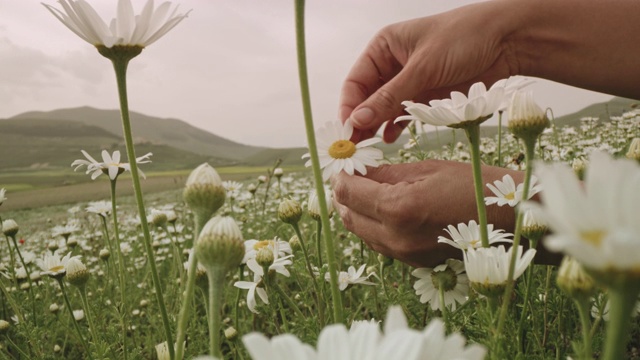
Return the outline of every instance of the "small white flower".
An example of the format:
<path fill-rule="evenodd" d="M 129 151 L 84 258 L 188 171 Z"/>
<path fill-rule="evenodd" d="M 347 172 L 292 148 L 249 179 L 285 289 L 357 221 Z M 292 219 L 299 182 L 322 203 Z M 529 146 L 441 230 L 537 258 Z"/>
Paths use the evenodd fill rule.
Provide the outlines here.
<path fill-rule="evenodd" d="M 507 174 L 502 179 L 502 181 L 497 180 L 492 184 L 488 183 L 487 187 L 497 196 L 493 197 L 485 197 L 485 204 L 488 205 L 496 204 L 499 206 L 507 205 L 514 207 L 522 201 L 524 187 L 524 183 L 521 183 L 516 186 L 512 177 Z M 541 185 L 536 185 L 537 180 L 536 176 L 532 176 L 530 182 L 528 196 L 527 200 L 532 198 L 536 194 L 542 190 Z"/>
<path fill-rule="evenodd" d="M 338 279 L 339 287 L 340 291 L 343 291 L 350 285 L 360 284 L 365 285 L 375 285 L 375 284 L 367 280 L 372 274 L 366 276 L 362 276 L 366 267 L 366 264 L 364 264 L 356 271 L 355 266 L 350 266 L 347 272 L 340 272 L 338 275 Z M 330 281 L 330 274 L 326 272 L 325 277 L 325 281 Z"/>
<path fill-rule="evenodd" d="M 513 248 L 512 246 L 507 252 L 502 244 L 498 247 L 478 248 L 479 249 L 469 248 L 464 254 L 464 261 L 467 275 L 471 284 L 490 285 L 506 285 Z M 523 247 L 519 246 L 517 250 L 516 263 L 513 278 L 516 279 L 524 272 L 534 258 L 536 251 L 535 249 L 528 249 L 523 255 Z"/>
<path fill-rule="evenodd" d="M 73 310 L 73 314 L 74 318 L 76 321 L 80 321 L 83 320 L 85 315 L 83 310 L 81 309 L 79 310 Z"/>
<path fill-rule="evenodd" d="M 88 204 L 88 206 L 84 210 L 88 212 L 97 214 L 105 218 L 111 213 L 112 209 L 112 203 L 108 201 L 96 201 Z"/>
<path fill-rule="evenodd" d="M 412 275 L 418 278 L 413 287 L 416 291 L 416 295 L 420 296 L 420 303 L 430 303 L 432 310 L 443 310 L 443 305 L 440 301 L 439 290 L 441 281 L 444 292 L 444 306 L 451 309 L 451 311 L 455 311 L 457 303 L 461 304 L 466 302 L 469 289 L 468 279 L 466 274 L 464 274 L 465 269 L 463 261 L 453 259 L 449 259 L 443 264 L 439 265 L 434 268 L 418 268 L 413 271 Z"/>
<path fill-rule="evenodd" d="M 49 5 L 43 4 L 52 14 L 73 32 L 84 40 L 95 46 L 102 45 L 109 48 L 115 45 L 146 47 L 163 36 L 185 18 L 188 13 L 176 15 L 177 7 L 170 12 L 171 2 L 167 1 L 155 9 L 153 0 L 148 0 L 140 14 L 135 15 L 130 0 L 119 0 L 116 18 L 112 19 L 109 26 L 85 0 L 58 0 L 64 10 L 62 11 Z"/>
<path fill-rule="evenodd" d="M 448 228 L 444 229 L 451 237 L 451 239 L 441 236 L 438 237 L 438 243 L 445 243 L 462 250 L 466 250 L 470 248 L 478 248 L 482 246 L 479 226 L 475 220 L 471 220 L 468 225 L 460 222 L 456 227 L 449 225 Z M 489 245 L 498 242 L 511 242 L 513 241 L 507 237 L 513 236 L 513 234 L 504 232 L 504 230 L 493 230 L 493 224 L 488 224 L 487 226 Z"/>
<path fill-rule="evenodd" d="M 83 166 L 87 167 L 86 175 L 87 174 L 91 173 L 92 181 L 103 173 L 108 175 L 111 180 L 115 180 L 117 176 L 125 171 L 130 171 L 130 163 L 120 163 L 121 154 L 117 149 L 111 156 L 106 150 L 102 150 L 102 156 L 103 162 L 98 162 L 85 151 L 81 149 L 81 151 L 87 160 L 83 159 L 76 160 L 70 165 L 74 167 L 74 171 Z M 151 162 L 150 157 L 153 153 L 148 153 L 136 159 L 136 164 L 143 164 Z M 145 177 L 144 173 L 139 169 L 140 174 L 144 179 Z"/>
<path fill-rule="evenodd" d="M 66 274 L 66 268 L 67 264 L 71 258 L 71 252 L 61 258 L 58 252 L 51 254 L 47 251 L 42 259 L 36 259 L 36 263 L 42 270 L 41 275 L 48 275 L 54 277 Z M 79 258 L 79 256 L 75 256 L 72 258 Z"/>
<path fill-rule="evenodd" d="M 254 313 L 259 313 L 256 309 L 257 304 L 256 295 L 257 292 L 258 296 L 264 304 L 269 304 L 268 296 L 265 290 L 261 285 L 262 276 L 255 273 L 253 282 L 245 281 L 238 281 L 234 283 L 234 286 L 244 290 L 248 290 L 247 299 L 247 308 Z"/>
<path fill-rule="evenodd" d="M 292 254 L 292 250 L 290 245 L 288 242 L 284 241 L 277 237 L 272 240 L 263 240 L 261 241 L 253 239 L 244 241 L 245 249 L 245 254 L 242 263 L 247 263 L 247 260 L 254 259 L 256 255 L 258 250 L 265 247 L 273 251 L 274 257 L 274 262 L 278 259 Z"/>
<path fill-rule="evenodd" d="M 378 160 L 383 159 L 383 151 L 369 146 L 381 142 L 381 138 L 372 138 L 362 141 L 357 144 L 353 143 L 350 139 L 353 133 L 353 127 L 350 120 L 347 120 L 343 125 L 338 121 L 325 123 L 323 127 L 317 130 L 317 139 L 319 160 L 321 169 L 323 169 L 323 180 L 327 181 L 332 175 L 337 174 L 344 170 L 347 174 L 352 175 L 356 172 L 366 176 L 367 171 L 366 166 L 374 167 L 378 167 Z M 305 153 L 302 158 L 310 158 L 310 153 Z M 311 159 L 304 164 L 308 167 L 311 166 Z"/>

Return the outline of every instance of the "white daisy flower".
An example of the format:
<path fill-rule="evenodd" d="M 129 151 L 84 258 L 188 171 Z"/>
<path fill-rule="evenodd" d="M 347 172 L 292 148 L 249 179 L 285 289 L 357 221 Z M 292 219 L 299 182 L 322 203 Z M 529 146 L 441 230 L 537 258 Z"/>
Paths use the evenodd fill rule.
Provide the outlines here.
<path fill-rule="evenodd" d="M 256 309 L 257 303 L 256 296 L 256 292 L 261 301 L 265 304 L 269 304 L 268 296 L 265 290 L 261 284 L 262 277 L 254 273 L 254 282 L 244 281 L 238 281 L 234 283 L 234 286 L 241 289 L 248 290 L 247 297 L 247 306 L 250 311 L 254 313 L 259 313 Z"/>
<path fill-rule="evenodd" d="M 461 304 L 466 302 L 469 289 L 468 279 L 466 274 L 464 274 L 465 269 L 463 261 L 453 259 L 449 259 L 443 264 L 439 265 L 434 268 L 418 268 L 413 271 L 412 275 L 418 278 L 413 287 L 416 291 L 416 295 L 420 296 L 420 303 L 430 303 L 432 310 L 443 310 L 443 305 L 440 301 L 439 290 L 441 282 L 444 290 L 444 305 L 452 311 L 455 311 L 457 303 Z"/>
<path fill-rule="evenodd" d="M 512 177 L 508 174 L 502 178 L 502 181 L 496 180 L 493 184 L 487 183 L 487 187 L 497 196 L 493 197 L 489 196 L 485 198 L 485 205 L 491 205 L 496 204 L 499 206 L 508 205 L 514 208 L 522 199 L 524 187 L 524 183 L 521 183 L 516 186 Z M 539 193 L 542 189 L 541 185 L 536 185 L 537 179 L 535 176 L 531 176 L 530 185 L 527 200 L 532 198 L 535 194 Z"/>
<path fill-rule="evenodd" d="M 457 91 L 452 91 L 449 99 L 435 100 L 430 101 L 428 105 L 406 101 L 402 102 L 409 115 L 399 116 L 395 122 L 407 120 L 417 120 L 434 126 L 463 127 L 466 123 L 473 122 L 482 122 L 486 120 L 499 110 L 504 110 L 504 103 L 510 99 L 510 94 L 506 87 L 506 81 L 498 81 L 488 90 L 483 82 L 474 83 L 470 88 L 467 95 Z"/>
<path fill-rule="evenodd" d="M 112 207 L 112 203 L 109 201 L 97 201 L 93 202 L 90 202 L 86 208 L 85 209 L 86 212 L 93 213 L 97 214 L 105 218 L 111 214 Z"/>
<path fill-rule="evenodd" d="M 407 321 L 404 314 L 399 306 L 391 306 L 384 324 L 384 332 L 381 332 L 377 322 L 363 322 L 350 331 L 342 324 L 334 324 L 326 327 L 321 331 L 317 344 L 317 349 L 301 342 L 296 336 L 289 334 L 278 335 L 270 339 L 259 333 L 251 333 L 243 337 L 243 342 L 253 360 L 265 360 L 278 359 L 282 360 L 351 359 L 359 360 L 368 359 L 373 360 L 392 359 L 415 360 L 423 359 L 446 360 L 452 359 L 465 360 L 478 360 L 483 359 L 486 353 L 486 349 L 479 345 L 465 346 L 465 340 L 463 336 L 457 333 L 447 336 L 444 324 L 440 319 L 433 320 L 422 332 L 408 328 Z"/>
<path fill-rule="evenodd" d="M 356 171 L 365 176 L 367 172 L 366 166 L 378 167 L 378 160 L 383 159 L 383 151 L 369 146 L 381 142 L 381 138 L 372 138 L 362 141 L 357 144 L 353 143 L 350 139 L 353 133 L 353 127 L 350 120 L 347 120 L 343 125 L 338 121 L 332 122 L 328 122 L 321 128 L 316 131 L 317 137 L 318 152 L 321 170 L 323 168 L 323 180 L 327 181 L 332 175 L 337 174 L 344 170 L 348 175 L 353 175 Z M 310 153 L 305 153 L 302 158 L 310 158 Z M 304 164 L 307 167 L 311 166 L 311 159 Z"/>
<path fill-rule="evenodd" d="M 52 254 L 46 251 L 42 259 L 36 259 L 36 263 L 42 270 L 41 275 L 48 275 L 51 277 L 58 277 L 66 275 L 66 268 L 67 264 L 71 258 L 71 252 L 61 258 L 59 254 L 56 252 Z M 72 257 L 78 259 L 79 259 L 79 255 Z"/>
<path fill-rule="evenodd" d="M 463 253 L 466 272 L 469 280 L 474 289 L 484 295 L 491 295 L 502 294 L 507 281 L 510 263 L 512 255 L 513 247 L 506 251 L 503 245 L 495 247 L 481 248 L 476 249 L 470 248 Z M 532 261 L 536 253 L 536 249 L 528 249 L 523 255 L 523 247 L 518 245 L 515 268 L 513 276 L 514 280 L 518 278 L 526 269 Z"/>
<path fill-rule="evenodd" d="M 545 240 L 545 245 L 549 250 L 562 252 L 574 258 L 590 270 L 607 273 L 612 271 L 631 275 L 637 278 L 640 274 L 640 223 L 637 217 L 637 205 L 640 201 L 640 169 L 635 161 L 624 159 L 615 159 L 605 153 L 595 152 L 591 155 L 584 183 L 581 183 L 568 165 L 558 164 L 549 165 L 541 164 L 535 169 L 545 189 L 541 194 L 541 204 L 526 203 L 541 214 L 553 232 Z"/>
<path fill-rule="evenodd" d="M 121 159 L 120 151 L 116 150 L 111 156 L 106 150 L 102 150 L 102 156 L 103 162 L 98 162 L 85 151 L 81 149 L 81 151 L 87 160 L 83 159 L 76 160 L 70 165 L 74 167 L 74 171 L 83 166 L 87 166 L 86 174 L 92 173 L 91 178 L 94 180 L 103 173 L 108 175 L 111 180 L 115 180 L 117 176 L 125 171 L 130 171 L 130 163 L 120 163 L 120 157 Z M 148 153 L 140 157 L 136 158 L 136 164 L 143 164 L 151 162 L 150 157 L 153 153 Z M 145 178 L 144 174 L 139 168 L 138 170 L 141 176 Z"/>
<path fill-rule="evenodd" d="M 458 223 L 457 228 L 451 225 L 444 229 L 449 234 L 451 239 L 441 236 L 438 237 L 438 243 L 445 243 L 462 250 L 466 250 L 470 248 L 477 248 L 482 247 L 480 232 L 480 228 L 475 220 L 471 220 L 468 225 L 463 223 Z M 498 242 L 511 242 L 513 241 L 507 237 L 513 236 L 513 234 L 504 232 L 504 230 L 493 230 L 493 224 L 488 224 L 487 226 L 489 245 Z"/>
<path fill-rule="evenodd" d="M 110 49 L 114 45 L 147 47 L 163 36 L 185 18 L 189 13 L 177 14 L 177 7 L 170 11 L 172 3 L 168 1 L 155 8 L 153 0 L 148 0 L 140 14 L 135 15 L 130 0 L 119 0 L 117 8 L 117 17 L 111 20 L 109 26 L 85 0 L 58 0 L 62 7 L 62 11 L 49 5 L 43 4 L 52 14 L 73 32 L 87 42 L 95 46 L 102 45 Z"/>
<path fill-rule="evenodd" d="M 265 247 L 273 251 L 274 257 L 274 262 L 278 259 L 286 256 L 292 254 L 292 250 L 289 243 L 280 239 L 279 237 L 276 237 L 272 240 L 262 240 L 262 241 L 253 239 L 244 241 L 245 249 L 245 255 L 242 261 L 243 264 L 249 260 L 254 259 L 259 249 L 265 248 Z"/>
<path fill-rule="evenodd" d="M 366 264 L 364 264 L 356 271 L 355 266 L 350 266 L 347 272 L 340 272 L 338 275 L 338 282 L 340 291 L 344 291 L 348 286 L 357 284 L 368 285 L 375 285 L 373 282 L 367 281 L 369 277 L 373 275 L 373 273 L 366 276 L 362 276 L 366 267 Z M 325 272 L 325 280 L 329 282 L 330 280 L 330 274 Z"/>
<path fill-rule="evenodd" d="M 55 226 L 52 230 L 52 236 L 55 237 L 62 236 L 66 238 L 68 238 L 71 234 L 80 230 L 80 229 L 79 225 L 74 222 L 71 222 L 65 225 L 59 225 Z"/>

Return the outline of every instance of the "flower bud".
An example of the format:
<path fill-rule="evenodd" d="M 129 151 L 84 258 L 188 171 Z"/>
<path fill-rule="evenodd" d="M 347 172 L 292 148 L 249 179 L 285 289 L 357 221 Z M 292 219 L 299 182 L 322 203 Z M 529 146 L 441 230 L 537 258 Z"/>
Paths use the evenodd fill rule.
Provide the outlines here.
<path fill-rule="evenodd" d="M 225 338 L 229 340 L 233 340 L 237 338 L 238 334 L 238 331 L 233 327 L 229 327 L 224 330 L 224 332 Z"/>
<path fill-rule="evenodd" d="M 565 256 L 562 261 L 558 270 L 557 280 L 558 287 L 570 297 L 573 298 L 589 298 L 595 294 L 596 290 L 595 284 L 593 278 L 587 274 L 581 264 L 574 259 L 568 256 Z"/>
<path fill-rule="evenodd" d="M 12 219 L 7 219 L 2 222 L 2 230 L 4 235 L 13 238 L 15 237 L 19 230 L 19 227 L 17 223 Z"/>
<path fill-rule="evenodd" d="M 539 241 L 546 233 L 548 229 L 547 225 L 530 209 L 526 209 L 524 214 L 522 226 L 522 235 L 528 239 L 535 241 Z"/>
<path fill-rule="evenodd" d="M 168 218 L 166 213 L 165 212 L 154 209 L 151 212 L 150 219 L 152 224 L 156 226 L 161 228 L 165 227 L 168 221 Z"/>
<path fill-rule="evenodd" d="M 89 278 L 89 272 L 85 265 L 78 259 L 73 257 L 68 260 L 66 265 L 67 279 L 72 285 L 79 287 L 84 287 Z"/>
<path fill-rule="evenodd" d="M 259 175 L 261 176 L 258 176 L 258 182 L 261 184 L 266 182 L 267 181 L 267 177 L 263 175 Z"/>
<path fill-rule="evenodd" d="M 312 190 L 309 195 L 308 204 L 308 212 L 311 217 L 315 220 L 320 220 L 320 210 L 319 199 L 315 190 Z M 333 210 L 333 203 L 331 197 L 331 192 L 325 190 L 326 202 L 329 217 L 331 217 Z"/>
<path fill-rule="evenodd" d="M 640 138 L 634 138 L 630 144 L 628 152 L 626 153 L 626 157 L 633 160 L 640 161 Z"/>
<path fill-rule="evenodd" d="M 54 252 L 59 249 L 59 245 L 58 245 L 57 241 L 51 241 L 48 245 L 48 249 L 52 252 Z"/>
<path fill-rule="evenodd" d="M 386 256 L 382 254 L 378 254 L 377 258 L 378 258 L 379 263 L 380 263 L 385 267 L 391 266 L 393 264 L 394 260 L 393 258 L 389 257 Z"/>
<path fill-rule="evenodd" d="M 191 172 L 187 180 L 183 195 L 186 203 L 194 212 L 207 219 L 224 204 L 226 192 L 222 184 L 222 181 L 215 169 L 208 164 L 204 163 Z"/>
<path fill-rule="evenodd" d="M 283 175 L 283 169 L 278 167 L 274 169 L 273 174 L 276 178 L 280 179 Z"/>
<path fill-rule="evenodd" d="M 71 238 L 67 241 L 66 245 L 71 249 L 75 248 L 78 244 L 78 243 L 77 239 L 73 238 Z"/>
<path fill-rule="evenodd" d="M 302 216 L 302 210 L 300 205 L 297 201 L 290 199 L 284 199 L 280 204 L 278 208 L 278 218 L 282 221 L 289 224 L 297 224 Z"/>
<path fill-rule="evenodd" d="M 62 350 L 60 346 L 57 344 L 55 344 L 53 349 L 54 353 L 58 353 Z"/>
<path fill-rule="evenodd" d="M 235 221 L 230 217 L 221 217 L 217 216 L 208 221 L 197 240 L 196 247 L 196 254 L 199 262 L 208 270 L 215 268 L 219 268 L 227 271 L 235 268 L 241 264 L 245 251 L 244 243 L 241 231 Z"/>
<path fill-rule="evenodd" d="M 101 249 L 99 253 L 99 256 L 101 260 L 107 261 L 110 257 L 110 251 L 107 249 Z"/>
<path fill-rule="evenodd" d="M 49 306 L 49 311 L 54 314 L 58 312 L 60 308 L 59 307 L 56 303 L 54 303 Z"/>
<path fill-rule="evenodd" d="M 588 161 L 583 158 L 575 158 L 572 162 L 572 168 L 577 177 L 581 180 L 584 180 L 585 171 L 586 171 L 588 165 Z"/>
<path fill-rule="evenodd" d="M 263 268 L 267 268 L 273 264 L 274 260 L 274 254 L 272 250 L 267 247 L 261 247 L 257 252 L 255 259 L 258 264 Z"/>
<path fill-rule="evenodd" d="M 10 323 L 5 320 L 0 320 L 0 333 L 4 333 L 5 332 L 9 329 L 10 325 Z"/>
<path fill-rule="evenodd" d="M 255 184 L 250 184 L 247 187 L 247 189 L 253 196 L 257 190 L 257 188 Z"/>
<path fill-rule="evenodd" d="M 536 138 L 551 124 L 545 113 L 535 102 L 533 98 L 533 93 L 529 91 L 515 91 L 512 97 L 508 113 L 508 128 L 516 137 L 524 139 Z"/>
<path fill-rule="evenodd" d="M 289 243 L 289 244 L 292 250 L 295 251 L 299 249 L 301 249 L 302 246 L 299 237 L 296 235 L 294 235 L 290 238 Z"/>

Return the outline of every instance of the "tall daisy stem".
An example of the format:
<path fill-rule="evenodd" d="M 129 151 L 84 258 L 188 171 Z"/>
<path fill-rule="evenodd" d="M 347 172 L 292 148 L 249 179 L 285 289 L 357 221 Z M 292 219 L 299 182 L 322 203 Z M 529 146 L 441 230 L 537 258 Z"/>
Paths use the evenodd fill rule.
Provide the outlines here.
<path fill-rule="evenodd" d="M 221 315 L 223 295 L 223 290 L 225 274 L 222 269 L 211 269 L 207 271 L 209 282 L 209 310 L 208 315 L 210 355 L 214 356 L 218 358 L 222 358 L 220 344 L 221 346 L 220 327 L 222 322 Z"/>
<path fill-rule="evenodd" d="M 191 254 L 189 258 L 188 270 L 186 275 L 187 279 L 187 284 L 183 296 L 183 300 L 179 315 L 177 332 L 176 351 L 176 359 L 182 360 L 185 348 L 184 343 L 186 335 L 186 330 L 192 304 L 195 288 L 196 271 L 198 263 L 196 255 L 196 249 L 195 244 L 198 238 L 198 237 L 207 221 L 206 215 L 196 211 L 194 214 L 195 220 L 195 224 L 194 241 Z"/>
<path fill-rule="evenodd" d="M 314 273 L 312 267 L 304 239 L 297 223 L 293 223 L 292 225 L 300 241 L 300 243 L 307 266 L 307 269 L 312 280 L 312 281 L 316 295 L 315 297 L 319 320 L 320 320 L 320 327 L 324 327 L 324 305 L 321 299 L 321 294 L 319 286 Z"/>
<path fill-rule="evenodd" d="M 592 359 L 592 347 L 590 331 L 591 330 L 590 307 L 590 299 L 587 297 L 580 297 L 574 299 L 580 317 L 581 325 L 581 329 L 583 337 L 583 341 L 582 346 L 583 346 L 581 358 L 586 359 Z"/>
<path fill-rule="evenodd" d="M 125 360 L 128 359 L 127 338 L 127 316 L 128 314 L 125 301 L 125 269 L 124 258 L 121 247 L 119 229 L 116 201 L 116 190 L 117 178 L 110 181 L 111 200 L 112 210 L 112 215 L 114 230 L 114 237 L 116 241 L 116 246 L 118 262 L 118 266 L 117 270 L 120 294 L 120 300 L 121 304 L 118 308 L 120 312 L 122 327 L 123 355 Z M 105 218 L 105 233 L 107 230 Z M 108 238 L 107 240 L 111 247 L 111 243 Z"/>
<path fill-rule="evenodd" d="M 26 264 L 17 243 L 15 236 L 10 236 L 14 245 L 16 249 L 16 252 L 26 273 L 29 286 L 29 290 L 30 298 L 32 306 L 32 312 L 34 325 L 37 327 L 36 307 L 35 303 L 36 301 L 35 297 L 33 293 L 33 284 L 31 278 L 31 273 Z"/>
<path fill-rule="evenodd" d="M 524 211 L 518 211 L 517 214 L 515 228 L 515 232 L 512 245 L 512 256 L 510 260 L 507 282 L 499 317 L 496 335 L 498 339 L 501 336 L 507 316 L 509 305 L 510 307 L 511 296 L 515 286 L 514 275 L 516 262 L 518 254 L 517 250 L 520 244 Z M 525 158 L 526 164 L 524 181 L 522 199 L 528 199 L 532 171 L 533 167 L 532 164 L 534 156 L 536 137 L 532 137 L 528 138 L 522 138 L 525 145 Z M 526 316 L 524 311 L 521 316 Z"/>
<path fill-rule="evenodd" d="M 126 74 L 127 68 L 130 58 L 124 57 L 113 57 L 112 61 L 116 75 L 121 111 L 123 130 L 126 146 L 137 206 L 144 237 L 144 245 L 146 252 L 148 263 L 151 271 L 157 302 L 161 313 L 170 359 L 175 359 L 175 354 L 172 334 L 169 320 L 164 300 L 162 287 L 159 278 L 152 246 L 150 234 L 138 171 L 129 113 L 126 80 Z"/>
<path fill-rule="evenodd" d="M 334 323 L 340 323 L 344 322 L 342 299 L 338 285 L 338 278 L 337 265 L 333 240 L 330 229 L 329 216 L 322 176 L 319 161 L 313 123 L 307 70 L 305 36 L 304 12 L 305 0 L 295 0 L 296 28 L 297 53 L 300 84 L 306 131 L 313 172 L 320 210 L 322 225 L 325 230 L 323 234 L 330 277 L 330 284 L 333 306 L 333 319 Z"/>
<path fill-rule="evenodd" d="M 497 155 L 497 165 L 498 167 L 502 167 L 502 120 L 503 111 L 499 111 L 498 114 L 498 134 Z"/>
<path fill-rule="evenodd" d="M 75 319 L 71 305 L 67 295 L 65 286 L 62 278 L 56 278 L 57 282 L 59 283 L 68 312 L 70 314 L 71 320 L 77 332 L 81 342 L 86 351 L 89 358 L 92 359 L 91 351 L 85 339 L 76 319 Z"/>
<path fill-rule="evenodd" d="M 482 247 L 489 247 L 486 210 L 483 188 L 484 188 L 481 169 L 480 150 L 479 146 L 480 140 L 480 128 L 479 124 L 471 124 L 464 128 L 470 144 L 471 157 L 476 201 Z"/>
<path fill-rule="evenodd" d="M 603 360 L 613 360 L 626 358 L 627 343 L 629 336 L 631 314 L 634 308 L 640 288 L 640 285 L 637 280 L 628 281 L 624 286 L 617 286 L 609 290 L 610 314 L 610 319 L 607 326 Z"/>

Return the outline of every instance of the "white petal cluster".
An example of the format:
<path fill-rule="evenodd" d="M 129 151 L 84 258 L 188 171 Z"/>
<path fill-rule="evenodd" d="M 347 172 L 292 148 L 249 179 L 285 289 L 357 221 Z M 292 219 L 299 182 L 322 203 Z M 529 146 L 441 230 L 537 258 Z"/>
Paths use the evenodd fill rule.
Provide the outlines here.
<path fill-rule="evenodd" d="M 440 243 L 445 243 L 462 250 L 466 250 L 470 248 L 478 248 L 482 246 L 479 226 L 475 220 L 471 220 L 468 224 L 460 223 L 456 227 L 449 225 L 445 230 L 450 235 L 451 239 L 447 238 L 443 236 L 439 236 L 438 241 Z M 502 229 L 493 230 L 493 224 L 487 224 L 489 245 L 498 242 L 513 242 L 508 238 L 514 234 L 504 232 Z"/>
<path fill-rule="evenodd" d="M 362 276 L 366 267 L 365 263 L 356 270 L 354 266 L 350 266 L 347 272 L 341 271 L 338 275 L 338 282 L 340 291 L 343 291 L 350 285 L 360 284 L 365 285 L 376 285 L 368 280 L 368 279 L 373 273 L 366 276 Z M 325 281 L 330 281 L 330 274 L 326 272 L 325 277 Z"/>
<path fill-rule="evenodd" d="M 486 285 L 504 285 L 507 281 L 510 263 L 512 255 L 513 247 L 506 251 L 503 245 L 495 247 L 481 248 L 475 249 L 470 247 L 464 254 L 464 262 L 468 278 L 471 283 Z M 528 249 L 523 255 L 523 246 L 518 246 L 514 273 L 513 278 L 515 280 L 523 273 L 532 261 L 536 253 L 536 249 Z"/>
<path fill-rule="evenodd" d="M 328 122 L 321 128 L 316 131 L 317 139 L 317 146 L 321 170 L 323 168 L 323 180 L 327 181 L 332 175 L 337 174 L 344 170 L 347 174 L 352 175 L 356 172 L 366 176 L 367 171 L 366 166 L 377 167 L 379 160 L 383 159 L 383 151 L 370 147 L 382 140 L 379 138 L 372 138 L 364 140 L 356 144 L 350 141 L 354 129 L 349 119 L 343 125 L 338 121 L 332 122 Z M 305 153 L 302 158 L 310 158 L 310 153 Z M 311 159 L 304 164 L 308 167 L 311 166 Z"/>
<path fill-rule="evenodd" d="M 547 165 L 541 164 L 536 168 L 536 172 L 546 190 L 541 193 L 541 204 L 530 204 L 546 221 L 552 232 L 545 240 L 545 245 L 549 250 L 562 252 L 573 257 L 590 270 L 628 272 L 638 275 L 640 267 L 640 223 L 637 216 L 637 207 L 640 202 L 640 169 L 635 161 L 624 159 L 614 159 L 610 155 L 600 152 L 593 152 L 590 159 L 584 182 L 580 182 L 569 166 L 559 164 Z"/>
<path fill-rule="evenodd" d="M 116 19 L 112 19 L 108 25 L 88 2 L 84 0 L 59 0 L 62 10 L 56 8 L 50 5 L 44 4 L 47 9 L 66 26 L 77 35 L 89 43 L 96 46 L 100 45 L 110 48 L 116 45 L 146 47 L 159 39 L 184 19 L 188 13 L 177 14 L 178 7 L 171 9 L 172 3 L 168 1 L 155 8 L 153 0 L 148 0 L 140 13 L 135 14 L 130 0 L 118 0 Z"/>
<path fill-rule="evenodd" d="M 432 310 L 442 310 L 445 306 L 454 312 L 456 308 L 456 304 L 462 304 L 466 302 L 469 290 L 469 283 L 467 275 L 463 273 L 466 271 L 462 261 L 454 259 L 448 259 L 445 263 L 432 268 L 418 268 L 413 271 L 412 275 L 418 278 L 413 286 L 416 293 L 420 298 L 420 303 L 430 303 Z M 452 286 L 444 291 L 444 305 L 440 302 L 439 287 L 437 280 L 438 275 L 445 275 L 450 280 L 455 279 L 455 284 L 447 284 Z"/>
<path fill-rule="evenodd" d="M 61 258 L 57 252 L 52 254 L 46 251 L 42 259 L 36 259 L 36 263 L 42 270 L 41 275 L 48 275 L 53 277 L 66 274 L 67 269 L 66 268 L 69 261 L 72 257 L 70 252 L 66 255 Z M 81 257 L 79 255 L 73 257 L 74 259 L 78 259 Z"/>
<path fill-rule="evenodd" d="M 498 81 L 487 90 L 483 82 L 474 83 L 470 88 L 467 95 L 457 91 L 451 92 L 448 99 L 430 101 L 428 105 L 409 101 L 402 102 L 408 115 L 398 117 L 395 121 L 418 120 L 424 123 L 436 126 L 454 126 L 467 122 L 485 120 L 495 112 L 504 110 L 514 91 L 529 84 L 531 82 L 519 80 L 508 81 L 512 78 Z"/>
<path fill-rule="evenodd" d="M 524 187 L 524 183 L 521 183 L 516 186 L 512 177 L 508 174 L 503 176 L 502 181 L 497 180 L 492 184 L 488 183 L 487 187 L 493 192 L 495 196 L 491 196 L 485 197 L 485 205 L 491 205 L 496 204 L 499 206 L 509 205 L 510 207 L 514 207 L 522 201 Z M 536 185 L 537 180 L 536 176 L 532 176 L 530 182 L 527 200 L 531 199 L 535 194 L 539 193 L 542 189 L 541 185 Z"/>
<path fill-rule="evenodd" d="M 465 338 L 457 333 L 446 336 L 444 323 L 438 319 L 433 320 L 422 332 L 409 328 L 404 314 L 399 306 L 394 306 L 389 309 L 384 326 L 384 332 L 381 332 L 377 322 L 361 322 L 350 331 L 342 324 L 329 325 L 321 331 L 316 349 L 307 344 L 302 343 L 296 336 L 289 334 L 278 335 L 270 339 L 259 333 L 252 333 L 243 337 L 243 342 L 253 360 L 269 360 L 274 359 L 287 360 L 345 359 L 354 360 L 385 360 L 389 359 L 420 360 L 424 359 L 435 360 L 468 360 L 483 359 L 487 350 L 479 345 L 465 346 Z"/>
<path fill-rule="evenodd" d="M 86 174 L 91 174 L 92 181 L 105 172 L 111 180 L 115 180 L 117 176 L 125 171 L 130 171 L 131 167 L 129 163 L 120 163 L 121 156 L 120 151 L 117 150 L 110 154 L 105 150 L 102 151 L 102 163 L 96 160 L 85 151 L 81 150 L 86 159 L 79 159 L 74 161 L 71 165 L 75 171 L 83 166 L 87 166 Z M 150 158 L 153 153 L 148 153 L 140 157 L 136 158 L 136 164 L 143 164 L 151 162 Z M 138 170 L 139 174 L 144 178 L 145 174 L 139 169 Z"/>

